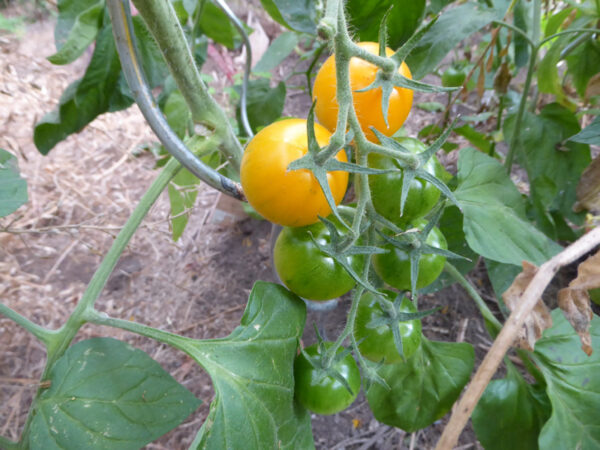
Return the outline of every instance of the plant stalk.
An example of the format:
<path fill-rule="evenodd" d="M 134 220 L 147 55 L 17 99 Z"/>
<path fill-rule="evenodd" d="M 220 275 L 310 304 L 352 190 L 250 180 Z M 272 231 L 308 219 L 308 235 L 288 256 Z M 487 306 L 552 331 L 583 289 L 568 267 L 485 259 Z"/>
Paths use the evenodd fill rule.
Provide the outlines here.
<path fill-rule="evenodd" d="M 511 173 L 514 156 L 520 141 L 521 124 L 525 110 L 528 96 L 537 60 L 537 56 L 542 43 L 539 43 L 540 31 L 541 9 L 540 0 L 534 0 L 533 11 L 533 27 L 531 41 L 538 44 L 531 49 L 530 57 L 526 79 L 519 105 L 508 153 L 504 165 L 508 174 Z"/>
<path fill-rule="evenodd" d="M 171 3 L 163 0 L 132 0 L 135 6 L 146 23 L 161 51 L 169 69 L 189 107 L 194 121 L 202 124 L 214 132 L 222 142 L 221 149 L 236 170 L 239 171 L 243 150 L 232 129 L 229 120 L 223 111 L 210 95 L 206 86 L 202 80 L 188 45 L 183 31 Z"/>
<path fill-rule="evenodd" d="M 448 262 L 445 262 L 444 270 L 464 288 L 472 299 L 474 300 L 484 319 L 491 325 L 494 338 L 501 329 L 502 325 L 499 321 L 493 314 L 483 299 L 471 284 L 458 270 L 455 266 Z"/>
<path fill-rule="evenodd" d="M 111 247 L 98 268 L 73 312 L 65 324 L 51 336 L 47 339 L 47 361 L 41 378 L 43 382 L 48 376 L 50 371 L 56 362 L 65 352 L 93 309 L 94 303 L 100 294 L 114 268 L 133 235 L 150 209 L 171 180 L 182 167 L 177 160 L 171 159 L 143 196 L 127 222 L 117 236 Z M 28 447 L 27 437 L 32 418 L 33 407 L 29 413 L 22 436 L 24 449 Z M 40 394 L 39 389 L 36 398 Z"/>

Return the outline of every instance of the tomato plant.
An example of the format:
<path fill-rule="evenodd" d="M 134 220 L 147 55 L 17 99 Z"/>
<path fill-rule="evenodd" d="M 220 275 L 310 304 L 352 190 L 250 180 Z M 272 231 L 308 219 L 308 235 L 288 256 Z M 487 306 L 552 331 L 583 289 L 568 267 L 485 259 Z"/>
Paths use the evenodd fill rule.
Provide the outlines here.
<path fill-rule="evenodd" d="M 355 281 L 340 264 L 331 257 L 323 253 L 316 245 L 315 241 L 322 245 L 330 243 L 330 232 L 322 222 L 304 227 L 284 227 L 277 238 L 273 250 L 273 257 L 275 268 L 282 282 L 294 293 L 306 299 L 313 300 L 328 300 L 342 296 L 355 286 Z M 363 259 L 358 254 L 348 258 L 349 262 L 356 271 L 360 270 Z"/>
<path fill-rule="evenodd" d="M 318 216 L 327 217 L 331 211 L 326 199 L 314 175 L 308 170 L 287 170 L 290 163 L 306 154 L 308 150 L 307 125 L 306 120 L 298 119 L 284 119 L 262 129 L 248 144 L 244 152 L 241 165 L 241 182 L 247 199 L 257 212 L 270 221 L 285 226 L 302 226 L 314 223 L 318 220 Z M 348 172 L 336 171 L 327 174 L 329 185 L 336 203 L 340 203 L 346 191 L 348 180 Z M 331 134 L 323 127 L 315 123 L 315 133 L 318 144 L 324 146 L 328 144 Z M 336 158 L 340 161 L 348 161 L 344 150 L 337 152 Z"/>
<path fill-rule="evenodd" d="M 342 411 L 352 404 L 357 396 L 361 385 L 359 368 L 351 354 L 347 354 L 340 359 L 335 360 L 329 368 L 322 368 L 324 351 L 332 346 L 333 342 L 324 342 L 322 347 L 316 344 L 308 347 L 296 357 L 294 365 L 295 391 L 295 399 L 310 411 L 323 415 L 330 415 Z M 345 380 L 347 387 L 331 373 L 333 372 Z M 345 349 L 338 348 L 337 355 L 341 354 Z M 311 358 L 312 362 L 308 360 L 306 355 Z"/>
<path fill-rule="evenodd" d="M 486 447 L 596 448 L 600 438 L 596 417 L 600 407 L 600 387 L 593 375 L 600 362 L 600 322 L 583 289 L 597 302 L 599 253 L 579 265 L 577 277 L 559 291 L 559 308 L 550 313 L 552 327 L 515 341 L 521 326 L 510 318 L 504 326 L 494 297 L 502 296 L 517 318 L 550 319 L 524 281 L 534 271 L 534 284 L 600 245 L 600 227 L 582 237 L 586 212 L 598 216 L 598 158 L 593 162 L 590 146 L 600 146 L 598 30 L 600 3 L 584 2 L 501 1 L 323 0 L 261 0 L 262 7 L 285 29 L 255 62 L 248 56 L 243 73 L 233 74 L 222 48 L 252 54 L 246 29 L 224 0 L 88 0 L 84 2 L 58 0 L 54 64 L 67 65 L 84 55 L 89 64 L 81 77 L 66 88 L 53 112 L 39 117 L 32 141 L 42 155 L 102 114 L 122 110 L 136 102 L 161 144 L 154 153 L 160 172 L 114 240 L 88 286 L 63 323 L 51 329 L 35 322 L 18 286 L 3 290 L 0 330 L 8 319 L 32 334 L 46 350 L 46 362 L 27 417 L 2 406 L 0 418 L 8 418 L 0 440 L 1 448 L 46 448 L 49 441 L 62 448 L 111 448 L 116 441 L 141 449 L 192 415 L 200 401 L 146 354 L 112 338 L 92 338 L 72 344 L 85 323 L 136 333 L 184 352 L 210 375 L 215 393 L 207 418 L 190 447 L 205 448 L 314 448 L 310 410 L 327 415 L 347 408 L 364 384 L 368 406 L 376 420 L 412 433 L 431 425 L 450 410 L 455 411 L 437 447 L 453 448 L 477 397 L 481 399 L 472 421 L 478 439 Z M 164 190 L 168 190 L 172 239 L 181 237 L 195 205 L 200 181 L 241 202 L 246 199 L 267 219 L 285 226 L 273 250 L 276 269 L 285 284 L 254 282 L 240 324 L 227 336 L 208 340 L 176 335 L 171 314 L 160 327 L 111 317 L 94 306 L 129 241 Z M 460 403 L 452 408 L 473 373 L 473 344 L 429 341 L 421 332 L 420 318 L 438 309 L 417 312 L 416 305 L 441 300 L 429 292 L 457 281 L 478 308 L 491 339 L 497 339 Z M 21 241 L 79 227 L 68 223 L 55 227 L 14 211 L 27 202 L 27 180 L 37 183 L 33 173 L 18 174 L 17 157 L 0 148 L 0 229 L 3 254 L 22 254 Z M 336 304 L 346 319 L 334 341 L 298 352 L 298 344 L 305 336 L 307 306 L 317 321 L 317 338 L 324 329 L 319 310 Z M 224 72 L 225 94 L 237 104 L 220 107 L 200 68 L 210 58 Z M 420 116 L 402 134 L 428 138 L 428 148 L 413 138 L 394 138 L 411 110 L 414 92 L 429 93 L 419 100 Z M 196 310 L 200 294 L 184 287 L 190 301 L 173 309 L 175 314 L 216 316 L 224 311 Z M 39 277 L 8 257 L 9 285 Z M 500 366 L 509 346 L 523 345 L 504 360 L 508 376 L 481 389 Z M 432 155 L 450 151 L 452 180 Z M 321 304 L 301 300 L 336 298 L 354 287 L 350 301 Z M 471 283 L 466 274 L 476 266 L 492 283 Z M 385 293 L 381 284 L 412 291 L 410 299 Z M 326 48 L 336 50 L 319 69 L 311 92 L 313 72 Z M 81 246 L 69 246 L 52 265 L 57 269 Z M 437 77 L 451 55 L 455 63 L 442 73 L 440 87 L 423 81 Z M 119 159 L 102 177 L 115 177 L 129 158 Z M 0 375 L 10 386 L 21 365 L 8 363 L 13 373 Z M 244 284 L 249 278 L 235 265 L 230 276 Z M 62 209 L 71 202 L 60 202 L 59 219 L 81 216 Z M 470 256 L 470 264 L 444 262 L 459 255 Z M 308 118 L 280 120 L 286 109 Z M 426 300 L 422 291 L 444 268 L 443 278 L 428 288 Z M 0 136 L 9 147 L 24 137 Z M 294 68 L 278 66 L 293 53 Z M 189 267 L 183 259 L 164 258 L 178 266 Z M 28 75 L 16 91 L 29 90 Z M 226 261 L 211 258 L 208 270 Z M 111 153 L 119 146 L 98 145 Z M 353 207 L 339 205 L 346 195 Z M 468 113 L 451 120 L 457 109 Z M 59 184 L 62 171 L 51 171 Z M 102 221 L 85 229 L 104 228 Z M 302 108 L 315 99 L 315 109 Z M 108 310 L 128 310 L 124 304 Z"/>
<path fill-rule="evenodd" d="M 384 282 L 391 286 L 401 290 L 411 290 L 411 264 L 409 252 L 404 249 L 397 248 L 393 245 L 388 243 L 382 247 L 389 251 L 386 253 L 378 254 L 373 257 L 373 266 L 376 272 Z M 421 254 L 418 264 L 418 278 L 416 284 L 417 290 L 427 286 L 437 279 L 442 272 L 446 261 L 446 257 L 438 254 Z M 441 232 L 437 227 L 433 227 L 424 242 L 433 247 L 443 249 L 447 249 L 447 243 L 445 238 Z M 411 224 L 419 229 L 423 229 L 427 223 L 425 220 L 418 220 Z"/>
<path fill-rule="evenodd" d="M 358 307 L 354 330 L 361 354 L 366 358 L 374 362 L 382 362 L 389 364 L 398 363 L 404 360 L 396 347 L 392 327 L 396 325 L 402 344 L 402 351 L 405 359 L 411 357 L 419 347 L 421 342 L 421 321 L 417 319 L 402 321 L 397 321 L 394 325 L 382 322 L 382 319 L 390 319 L 390 315 L 383 310 L 377 300 L 375 295 L 371 293 L 365 293 L 361 298 Z M 403 298 L 397 313 L 415 313 L 417 310 L 413 303 L 407 298 Z M 385 294 L 389 300 L 393 300 L 396 294 L 389 292 Z"/>
<path fill-rule="evenodd" d="M 409 114 L 413 99 L 413 91 L 406 88 L 394 87 L 389 100 L 388 117 L 387 126 L 382 111 L 382 88 L 377 88 L 361 92 L 356 92 L 371 85 L 375 80 L 378 68 L 372 64 L 356 57 L 351 59 L 349 68 L 353 102 L 360 125 L 367 138 L 374 142 L 378 141 L 369 127 L 373 127 L 387 136 L 391 136 L 402 126 Z M 331 55 L 323 64 L 316 75 L 313 91 L 313 97 L 316 102 L 315 109 L 318 120 L 328 129 L 333 132 L 337 125 L 338 106 L 336 98 L 336 78 L 335 55 Z M 372 42 L 360 42 L 359 46 L 371 53 L 378 54 L 379 44 Z M 397 72 L 408 78 L 411 78 L 410 68 L 403 61 Z M 386 53 L 389 57 L 394 51 L 386 47 Z"/>
<path fill-rule="evenodd" d="M 388 156 L 373 153 L 368 156 L 369 167 L 380 169 L 396 169 L 391 172 L 369 176 L 369 184 L 372 196 L 373 204 L 377 212 L 389 220 L 400 226 L 404 225 L 427 214 L 437 202 L 440 196 L 440 190 L 430 183 L 419 178 L 414 178 L 410 183 L 403 210 L 401 215 L 400 207 L 403 178 L 402 168 L 398 161 Z M 422 153 L 426 148 L 424 144 L 413 138 L 398 138 L 397 141 L 406 149 L 414 154 Z M 445 171 L 435 156 L 430 159 L 422 168 L 437 178 L 442 178 Z"/>

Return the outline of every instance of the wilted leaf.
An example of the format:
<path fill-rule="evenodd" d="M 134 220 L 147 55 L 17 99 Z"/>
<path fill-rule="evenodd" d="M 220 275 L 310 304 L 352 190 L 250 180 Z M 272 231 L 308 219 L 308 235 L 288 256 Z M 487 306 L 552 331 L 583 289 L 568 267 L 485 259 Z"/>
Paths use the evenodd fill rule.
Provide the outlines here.
<path fill-rule="evenodd" d="M 525 321 L 523 327 L 516 339 L 516 346 L 532 351 L 536 341 L 540 339 L 544 330 L 552 326 L 552 319 L 549 310 L 541 298 L 537 301 L 536 305 Z M 512 284 L 502 296 L 507 307 L 512 311 L 518 307 L 522 296 L 537 272 L 537 267 L 525 261 L 523 263 L 523 271 L 517 276 Z"/>
<path fill-rule="evenodd" d="M 576 189 L 577 201 L 573 208 L 577 212 L 586 209 L 594 213 L 600 213 L 600 156 L 597 156 L 585 170 L 582 175 Z"/>
<path fill-rule="evenodd" d="M 496 74 L 494 80 L 494 87 L 497 93 L 502 94 L 506 94 L 508 89 L 508 85 L 509 85 L 512 78 L 508 63 L 505 60 L 502 64 Z"/>
<path fill-rule="evenodd" d="M 600 251 L 579 265 L 577 277 L 569 283 L 569 287 L 560 290 L 558 294 L 558 303 L 568 321 L 569 321 L 581 339 L 582 349 L 588 356 L 592 354 L 591 339 L 589 331 L 590 323 L 593 317 L 593 313 L 591 309 L 590 299 L 588 291 L 592 289 L 600 288 Z"/>
<path fill-rule="evenodd" d="M 598 74 L 594 76 L 589 80 L 585 93 L 585 97 L 588 101 L 591 97 L 600 95 L 600 74 Z"/>

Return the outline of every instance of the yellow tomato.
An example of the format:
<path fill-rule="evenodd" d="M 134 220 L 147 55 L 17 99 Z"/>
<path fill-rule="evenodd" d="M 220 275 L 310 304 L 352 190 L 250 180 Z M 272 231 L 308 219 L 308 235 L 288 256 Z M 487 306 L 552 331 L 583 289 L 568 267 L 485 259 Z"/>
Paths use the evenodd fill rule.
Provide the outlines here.
<path fill-rule="evenodd" d="M 305 119 L 286 119 L 271 124 L 260 131 L 249 143 L 243 155 L 241 166 L 241 183 L 247 199 L 257 212 L 270 221 L 285 226 L 304 226 L 318 222 L 318 216 L 326 217 L 332 212 L 319 185 L 311 171 L 305 169 L 297 170 L 287 170 L 290 163 L 306 154 L 308 150 L 307 123 Z M 328 182 L 336 204 L 340 203 L 345 193 L 348 182 L 348 172 L 336 171 L 327 173 Z M 322 147 L 328 144 L 331 133 L 321 125 L 315 123 L 315 133 L 318 144 Z M 339 161 L 347 162 L 347 157 L 342 149 L 336 156 Z"/>
<path fill-rule="evenodd" d="M 379 142 L 369 127 L 373 127 L 386 136 L 391 136 L 402 126 L 410 111 L 413 99 L 413 91 L 406 88 L 395 87 L 392 91 L 389 102 L 388 117 L 389 127 L 385 125 L 382 109 L 382 93 L 381 88 L 372 89 L 364 92 L 355 92 L 372 84 L 375 79 L 378 68 L 372 64 L 354 56 L 350 61 L 350 82 L 353 93 L 353 103 L 362 129 L 368 139 L 373 142 Z M 313 91 L 313 97 L 316 101 L 315 111 L 319 122 L 332 132 L 336 129 L 338 109 L 336 97 L 336 72 L 334 55 L 331 55 L 321 67 L 315 79 Z M 357 45 L 374 54 L 379 54 L 379 44 L 372 42 L 362 42 Z M 403 62 L 397 71 L 402 75 L 412 79 L 411 73 L 407 65 Z M 391 56 L 394 52 L 386 47 L 386 55 Z"/>

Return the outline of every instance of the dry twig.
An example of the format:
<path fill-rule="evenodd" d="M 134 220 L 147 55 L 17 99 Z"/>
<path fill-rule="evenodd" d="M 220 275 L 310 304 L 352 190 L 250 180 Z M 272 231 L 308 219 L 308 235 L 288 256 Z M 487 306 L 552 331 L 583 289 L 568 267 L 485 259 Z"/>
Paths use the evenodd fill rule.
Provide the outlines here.
<path fill-rule="evenodd" d="M 545 289 L 560 268 L 576 260 L 600 244 L 600 227 L 597 227 L 579 239 L 560 253 L 542 265 L 523 294 L 519 305 L 511 314 L 493 344 L 453 413 L 437 445 L 435 450 L 449 450 L 455 446 L 459 436 L 471 415 L 478 401 L 527 318 Z"/>

